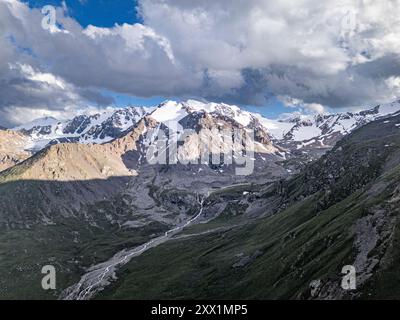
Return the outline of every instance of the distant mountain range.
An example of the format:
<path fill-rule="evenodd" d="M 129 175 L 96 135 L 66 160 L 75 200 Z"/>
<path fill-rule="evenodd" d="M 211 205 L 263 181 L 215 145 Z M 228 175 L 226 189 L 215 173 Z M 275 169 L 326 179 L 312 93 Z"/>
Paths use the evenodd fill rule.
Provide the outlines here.
<path fill-rule="evenodd" d="M 205 103 L 193 100 L 180 103 L 169 101 L 155 107 L 130 107 L 122 109 L 110 110 L 102 113 L 91 115 L 80 115 L 70 120 L 62 121 L 49 117 L 36 120 L 9 130 L 1 130 L 4 136 L 13 132 L 18 136 L 18 148 L 11 154 L 6 153 L 7 138 L 0 138 L 0 145 L 5 150 L 0 153 L 0 162 L 3 169 L 21 161 L 50 145 L 62 143 L 103 144 L 122 137 L 135 127 L 138 122 L 146 117 L 150 118 L 176 131 L 183 131 L 183 128 L 197 130 L 198 120 L 205 115 L 218 120 L 230 122 L 230 128 L 240 126 L 254 131 L 258 140 L 265 144 L 263 152 L 287 159 L 294 158 L 306 162 L 317 159 L 325 152 L 333 147 L 338 140 L 355 129 L 372 121 L 391 114 L 396 114 L 400 112 L 400 101 L 388 104 L 380 105 L 368 110 L 357 113 L 343 113 L 328 115 L 303 115 L 288 117 L 283 120 L 271 120 L 227 104 Z M 215 121 L 215 128 L 220 128 L 218 121 Z M 288 169 L 296 171 L 297 166 Z"/>
<path fill-rule="evenodd" d="M 263 127 L 273 140 L 278 144 L 293 148 L 320 147 L 331 147 L 337 139 L 349 133 L 356 128 L 380 117 L 400 112 L 400 101 L 378 106 L 368 110 L 356 113 L 344 113 L 324 115 L 301 115 L 289 117 L 283 120 L 271 120 L 250 112 L 244 111 L 235 106 L 225 104 L 205 103 L 193 100 L 180 103 L 169 101 L 155 107 L 131 107 L 107 111 L 102 113 L 91 115 L 80 115 L 70 120 L 62 121 L 49 117 L 38 119 L 26 124 L 13 128 L 13 130 L 23 133 L 29 137 L 29 142 L 25 148 L 37 151 L 50 144 L 68 142 L 91 143 L 105 143 L 121 136 L 125 132 L 131 128 L 141 119 L 146 116 L 151 117 L 160 122 L 178 122 L 191 114 L 201 112 L 229 119 L 249 128 Z"/>
<path fill-rule="evenodd" d="M 38 119 L 12 129 L 21 132 L 31 138 L 26 148 L 36 151 L 40 150 L 50 144 L 69 142 L 90 143 L 104 143 L 120 136 L 123 132 L 132 127 L 150 111 L 147 109 L 138 107 L 138 108 L 131 107 L 117 110 L 110 110 L 103 113 L 91 115 L 80 115 L 70 120 L 64 121 L 59 121 L 55 118 L 49 117 Z"/>

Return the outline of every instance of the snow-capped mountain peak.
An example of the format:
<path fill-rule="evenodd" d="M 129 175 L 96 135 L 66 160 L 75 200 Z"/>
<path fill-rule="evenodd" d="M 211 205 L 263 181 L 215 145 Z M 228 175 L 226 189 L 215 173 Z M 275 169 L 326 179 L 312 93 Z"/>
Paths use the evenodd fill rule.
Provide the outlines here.
<path fill-rule="evenodd" d="M 221 103 L 215 103 L 213 102 L 207 103 L 191 99 L 185 102 L 167 101 L 159 105 L 150 115 L 150 116 L 156 120 L 164 123 L 171 122 L 178 122 L 190 113 L 200 113 L 200 112 L 222 116 L 233 120 L 245 127 L 249 125 L 254 118 L 252 114 L 239 108 L 238 106 Z"/>
<path fill-rule="evenodd" d="M 312 148 L 318 147 L 325 148 L 330 148 L 342 137 L 363 125 L 380 118 L 393 116 L 400 112 L 400 100 L 392 103 L 379 105 L 370 109 L 355 113 L 350 112 L 324 115 L 298 115 L 279 120 L 260 119 L 261 123 L 268 129 L 279 144 L 290 149 L 301 149 L 305 147 Z"/>
<path fill-rule="evenodd" d="M 26 149 L 37 151 L 50 144 L 66 142 L 95 143 L 104 143 L 119 137 L 122 133 L 135 125 L 145 115 L 153 110 L 149 108 L 139 107 L 128 107 L 123 109 L 107 110 L 101 113 L 90 115 L 85 114 L 76 116 L 72 119 L 64 121 L 60 121 L 51 117 L 43 118 L 35 120 L 27 124 L 16 127 L 13 130 L 21 132 L 28 136 L 31 139 Z"/>
<path fill-rule="evenodd" d="M 15 131 L 30 130 L 35 127 L 40 127 L 51 126 L 59 122 L 60 121 L 53 117 L 42 117 L 44 118 L 39 118 L 25 124 L 18 126 L 12 129 Z"/>
<path fill-rule="evenodd" d="M 166 101 L 155 107 L 148 108 L 144 107 L 128 107 L 120 109 L 111 109 L 104 112 L 92 115 L 80 115 L 70 120 L 62 121 L 49 117 L 38 119 L 13 129 L 23 133 L 28 136 L 30 142 L 26 149 L 35 151 L 39 150 L 50 144 L 66 142 L 92 143 L 101 144 L 117 138 L 136 124 L 143 117 L 148 116 L 156 121 L 179 131 L 183 129 L 182 125 L 195 127 L 199 117 L 206 115 L 216 119 L 215 125 L 219 124 L 218 119 L 227 120 L 235 124 L 255 131 L 266 140 L 273 139 L 275 144 L 290 150 L 317 148 L 330 148 L 342 137 L 362 125 L 379 118 L 389 116 L 400 112 L 400 100 L 392 103 L 380 105 L 367 110 L 355 113 L 350 112 L 324 115 L 298 115 L 275 120 L 268 119 L 260 115 L 243 110 L 237 106 L 222 103 L 204 102 L 193 100 L 188 100 L 184 102 Z"/>

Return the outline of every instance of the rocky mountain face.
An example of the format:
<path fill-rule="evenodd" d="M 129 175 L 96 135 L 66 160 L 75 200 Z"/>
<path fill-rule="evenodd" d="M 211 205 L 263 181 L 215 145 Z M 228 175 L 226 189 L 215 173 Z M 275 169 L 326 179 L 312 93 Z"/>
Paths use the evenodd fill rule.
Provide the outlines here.
<path fill-rule="evenodd" d="M 370 109 L 356 113 L 349 112 L 345 113 L 306 116 L 304 115 L 288 117 L 279 121 L 260 118 L 261 123 L 268 128 L 268 132 L 272 135 L 274 144 L 286 150 L 286 160 L 285 167 L 292 172 L 297 172 L 304 167 L 304 165 L 318 159 L 329 150 L 333 148 L 338 141 L 356 129 L 372 121 L 390 116 L 399 114 L 400 110 L 400 101 L 396 101 L 392 103 L 379 105 Z"/>
<path fill-rule="evenodd" d="M 219 120 L 209 124 L 215 129 L 221 130 L 225 128 L 219 124 L 226 121 L 225 129 L 240 126 L 254 131 L 256 141 L 264 145 L 270 143 L 275 148 L 274 152 L 288 159 L 295 158 L 296 163 L 305 163 L 317 159 L 328 150 L 332 148 L 341 138 L 359 127 L 376 119 L 399 112 L 400 105 L 398 101 L 389 104 L 377 106 L 369 110 L 357 113 L 344 113 L 328 115 L 302 116 L 296 116 L 281 120 L 270 120 L 259 115 L 244 111 L 235 106 L 213 103 L 204 103 L 192 100 L 180 103 L 169 101 L 153 108 L 131 107 L 123 109 L 109 110 L 100 114 L 90 115 L 81 115 L 67 121 L 59 121 L 53 118 L 45 118 L 36 120 L 28 124 L 13 129 L 28 137 L 25 141 L 23 148 L 29 152 L 36 152 L 52 144 L 65 143 L 102 144 L 121 137 L 128 131 L 133 128 L 138 121 L 148 116 L 163 124 L 178 135 L 185 130 L 198 130 L 198 121 L 206 115 L 210 119 Z M 291 171 L 297 171 L 296 166 L 289 166 Z"/>
<path fill-rule="evenodd" d="M 80 115 L 70 120 L 64 121 L 58 121 L 57 119 L 49 117 L 36 120 L 30 123 L 14 128 L 13 131 L 18 131 L 30 137 L 30 141 L 26 146 L 26 148 L 34 151 L 38 151 L 49 145 L 58 143 L 77 142 L 85 144 L 89 144 L 94 143 L 99 144 L 107 142 L 121 136 L 127 130 L 135 125 L 138 120 L 139 120 L 151 110 L 141 107 L 129 107 L 124 109 L 114 110 L 109 110 L 102 113 L 91 115 Z"/>
<path fill-rule="evenodd" d="M 21 162 L 31 156 L 30 152 L 25 150 L 25 147 L 28 141 L 28 137 L 21 133 L 5 129 L 0 129 L 0 172 Z"/>
<path fill-rule="evenodd" d="M 290 117 L 284 120 L 280 120 L 278 123 L 274 122 L 275 127 L 272 130 L 279 144 L 291 150 L 300 150 L 304 151 L 317 148 L 332 148 L 340 139 L 354 130 L 374 120 L 391 115 L 397 115 L 400 111 L 400 101 L 396 101 L 388 104 L 379 105 L 371 109 L 355 113 L 348 112 L 344 113 L 323 115 L 305 116 L 298 116 Z M 268 126 L 268 122 L 264 125 Z"/>

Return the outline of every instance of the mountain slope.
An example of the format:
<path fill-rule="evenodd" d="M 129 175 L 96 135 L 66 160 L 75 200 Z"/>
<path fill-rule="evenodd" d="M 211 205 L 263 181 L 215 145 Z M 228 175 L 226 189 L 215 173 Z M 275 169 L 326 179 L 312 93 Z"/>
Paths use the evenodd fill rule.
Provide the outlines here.
<path fill-rule="evenodd" d="M 184 230 L 169 241 L 137 257 L 117 273 L 119 280 L 102 293 L 99 298 L 345 298 L 369 296 L 383 297 L 400 295 L 390 284 L 398 278 L 395 266 L 398 254 L 396 247 L 397 231 L 400 131 L 400 116 L 393 116 L 367 124 L 347 135 L 328 153 L 291 178 L 281 164 L 286 155 L 257 117 L 226 105 L 193 103 L 187 104 L 169 102 L 150 112 L 116 138 L 104 144 L 61 143 L 47 147 L 29 159 L 0 173 L 0 254 L 6 258 L 0 261 L 0 297 L 13 298 L 19 297 L 55 299 L 66 288 L 76 283 L 89 267 L 108 260 L 116 253 L 137 247 L 189 221 L 199 212 L 199 198 L 207 198 L 202 205 L 202 216 L 199 223 Z M 218 130 L 239 130 L 245 136 L 250 128 L 255 131 L 255 170 L 250 176 L 238 176 L 232 167 L 195 161 L 201 153 L 196 137 L 215 138 L 218 156 L 230 149 Z M 184 129 L 192 129 L 173 150 L 182 160 L 194 160 L 189 164 L 150 164 L 147 152 L 158 142 L 166 142 L 167 154 L 173 137 L 181 135 Z M 353 263 L 358 269 L 360 289 L 352 293 L 344 292 L 339 288 L 341 266 Z M 44 292 L 40 287 L 40 267 L 46 264 L 57 265 L 59 286 L 57 292 Z M 374 281 L 389 289 L 378 291 L 371 287 Z M 234 144 L 238 151 L 243 149 L 244 145 Z"/>
<path fill-rule="evenodd" d="M 325 156 L 311 165 L 295 178 L 268 186 L 257 186 L 250 191 L 247 187 L 223 191 L 218 198 L 208 200 L 207 206 L 212 207 L 213 203 L 229 199 L 225 213 L 206 225 L 192 227 L 184 232 L 185 236 L 166 243 L 136 258 L 118 273 L 119 279 L 97 298 L 138 299 L 174 299 L 178 298 L 239 299 L 295 299 L 400 298 L 400 291 L 397 282 L 400 276 L 397 270 L 399 255 L 398 245 L 399 232 L 400 130 L 400 115 L 389 120 L 379 120 L 356 130 Z M 342 268 L 346 265 L 355 265 L 357 272 L 357 291 L 347 291 L 340 288 Z M 275 207 L 268 216 L 259 220 L 245 222 L 250 212 L 263 204 L 266 208 Z M 245 195 L 237 196 L 246 190 Z"/>
<path fill-rule="evenodd" d="M 125 167 L 119 155 L 111 150 L 101 145 L 90 145 L 74 144 L 65 144 L 53 145 L 37 154 L 22 164 L 14 167 L 7 171 L 0 177 L 1 181 L 33 180 L 52 181 L 79 181 L 99 179 L 106 179 L 112 177 L 116 177 L 131 176 L 133 173 Z"/>
<path fill-rule="evenodd" d="M 104 144 L 62 143 L 48 146 L 30 158 L 0 174 L 0 228 L 3 240 L 0 249 L 5 258 L 0 264 L 1 298 L 31 297 L 56 298 L 61 290 L 74 283 L 85 268 L 105 260 L 120 250 L 140 244 L 192 218 L 199 209 L 198 198 L 210 189 L 232 184 L 237 178 L 229 168 L 200 163 L 191 165 L 179 164 L 168 166 L 162 164 L 149 164 L 145 155 L 152 143 L 156 132 L 169 133 L 171 128 L 149 115 L 140 120 L 120 137 Z M 180 143 L 177 150 L 180 155 L 191 157 L 198 146 L 193 141 L 197 135 L 210 137 L 215 127 L 246 131 L 243 125 L 232 119 L 199 111 L 188 113 L 178 125 L 196 129 Z M 260 130 L 257 138 L 257 148 L 266 157 L 261 161 L 269 167 L 265 174 L 266 179 L 276 179 L 284 170 L 274 163 L 277 158 L 274 148 L 265 132 Z M 40 287 L 40 265 L 57 264 L 58 292 L 44 292 Z M 224 142 L 221 138 L 218 143 L 220 153 Z M 13 256 L 12 252 L 17 252 L 22 259 Z M 246 181 L 246 177 L 237 177 L 241 181 Z"/>

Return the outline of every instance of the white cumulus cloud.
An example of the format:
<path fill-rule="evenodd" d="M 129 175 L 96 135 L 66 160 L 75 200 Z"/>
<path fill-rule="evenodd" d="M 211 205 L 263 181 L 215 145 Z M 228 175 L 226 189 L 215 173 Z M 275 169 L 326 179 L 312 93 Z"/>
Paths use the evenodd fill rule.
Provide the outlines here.
<path fill-rule="evenodd" d="M 195 97 L 241 104 L 264 104 L 272 97 L 286 97 L 298 101 L 303 107 L 316 112 L 324 112 L 325 108 L 348 108 L 366 106 L 393 99 L 400 94 L 400 18 L 400 0 L 377 1 L 367 0 L 281 0 L 277 1 L 261 0 L 139 0 L 137 9 L 144 23 L 116 25 L 110 28 L 91 26 L 84 28 L 68 15 L 67 5 L 57 9 L 57 22 L 63 32 L 51 32 L 42 28 L 42 12 L 16 0 L 0 0 L 0 67 L 1 95 L 0 110 L 19 108 L 62 111 L 76 104 L 75 110 L 85 104 L 105 106 L 111 102 L 99 92 L 105 90 L 144 97 L 154 96 Z M 2 123 L 15 122 L 5 115 Z"/>

